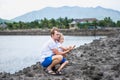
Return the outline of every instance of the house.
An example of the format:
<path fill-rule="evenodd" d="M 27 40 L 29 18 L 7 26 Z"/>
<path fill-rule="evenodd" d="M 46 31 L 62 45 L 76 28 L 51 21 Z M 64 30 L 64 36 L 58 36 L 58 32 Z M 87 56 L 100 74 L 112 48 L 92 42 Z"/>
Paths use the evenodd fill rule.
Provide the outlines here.
<path fill-rule="evenodd" d="M 8 26 L 4 23 L 1 23 L 0 26 L 0 28 L 6 28 Z"/>
<path fill-rule="evenodd" d="M 70 23 L 69 22 L 70 29 L 77 29 L 78 28 L 77 23 L 78 22 L 74 21 Z"/>
<path fill-rule="evenodd" d="M 74 19 L 73 22 L 69 23 L 70 29 L 77 29 L 78 28 L 77 24 L 80 23 L 84 24 L 85 23 L 92 23 L 94 21 L 99 21 L 95 18 L 84 18 L 82 19 Z"/>

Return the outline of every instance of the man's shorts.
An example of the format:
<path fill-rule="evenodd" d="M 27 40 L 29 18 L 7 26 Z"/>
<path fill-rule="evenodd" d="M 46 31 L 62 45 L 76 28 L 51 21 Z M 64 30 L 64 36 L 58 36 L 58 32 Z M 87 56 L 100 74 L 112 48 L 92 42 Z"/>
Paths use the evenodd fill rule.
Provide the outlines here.
<path fill-rule="evenodd" d="M 48 57 L 47 56 L 43 62 L 42 63 L 43 68 L 44 67 L 48 67 L 52 62 L 52 56 Z"/>
<path fill-rule="evenodd" d="M 52 62 L 52 56 L 48 57 L 47 56 L 43 62 L 42 63 L 43 68 L 44 67 L 48 67 Z M 63 57 L 63 58 L 60 64 L 64 63 L 66 60 L 67 59 Z"/>

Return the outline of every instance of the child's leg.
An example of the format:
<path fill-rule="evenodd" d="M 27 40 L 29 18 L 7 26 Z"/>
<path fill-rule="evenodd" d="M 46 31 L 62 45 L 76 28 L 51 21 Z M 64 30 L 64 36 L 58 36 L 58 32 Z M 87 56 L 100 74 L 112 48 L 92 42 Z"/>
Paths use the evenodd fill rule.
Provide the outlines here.
<path fill-rule="evenodd" d="M 61 65 L 58 69 L 57 71 L 60 71 L 70 62 L 66 61 L 65 62 L 61 64 Z"/>

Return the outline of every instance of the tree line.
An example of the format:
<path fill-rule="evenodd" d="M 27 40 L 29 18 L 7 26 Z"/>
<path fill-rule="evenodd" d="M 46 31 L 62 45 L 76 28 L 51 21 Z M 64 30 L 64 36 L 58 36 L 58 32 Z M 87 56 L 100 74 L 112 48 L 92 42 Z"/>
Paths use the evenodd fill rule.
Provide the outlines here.
<path fill-rule="evenodd" d="M 45 18 L 40 20 L 36 20 L 31 22 L 21 22 L 23 21 L 15 22 L 4 22 L 6 23 L 3 23 L 7 25 L 8 26 L 3 29 L 7 29 L 10 30 L 25 29 L 50 29 L 55 26 L 56 27 L 60 28 L 61 29 L 69 29 L 70 26 L 68 25 L 75 19 L 68 19 L 67 17 L 63 18 L 59 17 L 61 18 L 56 19 L 52 18 L 53 19 L 49 19 Z M 87 29 L 90 27 L 88 26 L 93 26 L 98 27 L 96 26 L 105 27 L 120 27 L 120 20 L 119 20 L 116 22 L 114 22 L 110 17 L 106 17 L 102 20 L 96 21 L 98 20 L 96 20 L 91 23 L 90 24 L 87 20 L 85 23 L 77 23 L 78 28 L 83 29 Z M 1 22 L 0 24 L 2 24 Z M 1 26 L 0 28 L 2 28 Z"/>

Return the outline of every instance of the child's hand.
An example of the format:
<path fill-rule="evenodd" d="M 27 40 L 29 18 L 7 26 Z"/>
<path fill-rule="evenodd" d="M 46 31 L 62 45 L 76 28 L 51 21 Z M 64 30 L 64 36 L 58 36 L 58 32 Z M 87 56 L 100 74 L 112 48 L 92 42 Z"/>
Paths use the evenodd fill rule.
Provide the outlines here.
<path fill-rule="evenodd" d="M 71 46 L 69 46 L 69 49 L 72 50 L 75 48 L 75 45 Z"/>
<path fill-rule="evenodd" d="M 75 48 L 77 46 L 75 45 L 72 47 Z"/>

